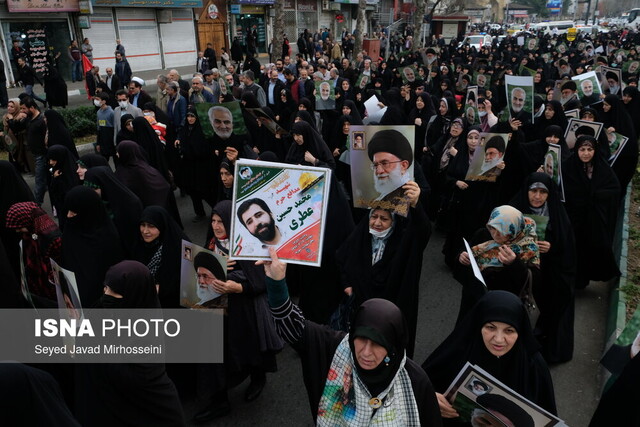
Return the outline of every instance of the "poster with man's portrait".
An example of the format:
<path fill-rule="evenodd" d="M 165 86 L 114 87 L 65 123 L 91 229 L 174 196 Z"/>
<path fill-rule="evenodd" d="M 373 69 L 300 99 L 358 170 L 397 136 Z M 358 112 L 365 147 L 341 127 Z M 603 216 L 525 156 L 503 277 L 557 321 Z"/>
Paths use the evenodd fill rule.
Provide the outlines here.
<path fill-rule="evenodd" d="M 465 101 L 464 108 L 465 116 L 469 125 L 473 125 L 479 123 L 480 119 L 478 113 L 478 107 L 477 105 L 479 96 L 478 93 L 478 86 L 471 86 L 467 88 L 467 93 Z"/>
<path fill-rule="evenodd" d="M 417 78 L 417 72 L 415 66 L 411 65 L 407 66 L 398 68 L 398 70 L 402 79 L 404 85 L 410 84 L 414 83 Z"/>
<path fill-rule="evenodd" d="M 228 93 L 232 93 L 232 89 L 225 77 L 221 77 L 217 79 L 220 89 L 220 93 L 225 97 Z"/>
<path fill-rule="evenodd" d="M 402 186 L 413 179 L 414 167 L 414 148 L 415 126 L 350 126 L 351 140 L 354 141 L 354 135 L 363 134 L 363 150 L 351 150 L 351 177 L 354 207 L 361 208 L 380 208 L 390 210 L 402 216 L 407 216 L 409 209 L 409 200 L 405 195 Z"/>
<path fill-rule="evenodd" d="M 534 85 L 532 76 L 517 76 L 505 75 L 505 84 L 507 100 L 510 116 L 524 112 L 530 117 L 530 121 L 533 122 L 534 104 Z"/>
<path fill-rule="evenodd" d="M 527 38 L 525 42 L 526 49 L 533 51 L 537 50 L 539 42 L 538 38 L 534 37 L 529 37 L 531 38 Z"/>
<path fill-rule="evenodd" d="M 625 61 L 622 66 L 622 71 L 631 74 L 635 74 L 639 71 L 640 67 L 640 61 L 636 60 L 633 60 L 629 61 Z"/>
<path fill-rule="evenodd" d="M 597 140 L 603 127 L 603 123 L 598 122 L 594 122 L 571 118 L 569 121 L 564 135 L 565 141 L 569 149 L 573 149 L 575 145 L 578 136 L 583 135 L 588 135 L 593 136 Z"/>
<path fill-rule="evenodd" d="M 370 83 L 370 75 L 360 74 L 356 81 L 356 87 L 360 89 L 360 90 L 364 90 L 366 86 Z"/>
<path fill-rule="evenodd" d="M 226 282 L 227 274 L 227 257 L 209 250 L 185 240 L 182 240 L 180 280 L 180 305 L 189 308 L 224 308 L 226 304 L 225 298 L 221 298 L 222 295 L 216 281 Z"/>
<path fill-rule="evenodd" d="M 564 113 L 566 118 L 574 118 L 579 119 L 580 117 L 580 109 L 574 109 L 570 110 L 566 110 Z"/>
<path fill-rule="evenodd" d="M 480 181 L 495 182 L 505 166 L 504 159 L 509 138 L 508 134 L 486 133 L 480 133 L 480 143 L 476 149 L 467 172 L 465 180 L 470 181 Z"/>
<path fill-rule="evenodd" d="M 474 80 L 475 85 L 480 88 L 484 88 L 486 89 L 490 88 L 491 84 L 491 76 L 490 74 L 482 73 L 475 73 Z"/>
<path fill-rule="evenodd" d="M 607 132 L 607 136 L 609 144 L 610 150 L 609 164 L 612 165 L 614 164 L 629 139 L 629 138 L 625 136 L 615 132 Z"/>
<path fill-rule="evenodd" d="M 602 90 L 600 86 L 600 82 L 597 77 L 595 71 L 591 71 L 572 77 L 572 80 L 576 82 L 578 97 L 580 99 L 586 98 L 595 100 L 599 100 Z M 589 105 L 595 103 L 593 102 L 589 102 Z"/>
<path fill-rule="evenodd" d="M 550 427 L 558 425 L 565 425 L 562 420 L 540 407 L 498 380 L 480 367 L 467 362 L 462 368 L 447 390 L 444 394 L 445 398 L 459 414 L 459 420 L 475 426 L 531 426 Z"/>
<path fill-rule="evenodd" d="M 261 108 L 248 108 L 246 109 L 252 117 L 254 117 L 261 127 L 268 129 L 272 134 L 284 135 L 288 135 L 288 132 L 283 128 L 270 116 Z"/>
<path fill-rule="evenodd" d="M 316 266 L 320 266 L 331 175 L 331 169 L 325 168 L 256 161 L 240 159 L 236 162 L 235 169 L 230 240 L 230 259 L 235 260 L 251 260 L 270 259 L 269 249 L 274 247 L 279 258 L 289 263 Z"/>
<path fill-rule="evenodd" d="M 612 88 L 616 95 L 621 91 L 621 84 L 623 80 L 622 75 L 622 70 L 618 68 L 609 67 L 605 66 L 600 66 L 600 82 L 603 93 L 612 93 Z"/>
<path fill-rule="evenodd" d="M 83 318 L 83 311 L 76 280 L 75 273 L 61 267 L 52 259 L 50 259 L 56 293 L 58 307 L 62 319 L 74 319 L 78 320 Z"/>
<path fill-rule="evenodd" d="M 563 55 L 567 52 L 568 48 L 566 44 L 563 42 L 561 43 L 560 43 L 555 46 L 556 51 L 561 55 Z"/>
<path fill-rule="evenodd" d="M 315 100 L 316 110 L 331 110 L 335 109 L 335 92 L 331 82 L 327 81 L 315 81 Z"/>
<path fill-rule="evenodd" d="M 233 101 L 219 104 L 205 103 L 199 103 L 195 104 L 196 112 L 204 134 L 206 138 L 211 138 L 214 134 L 225 140 L 232 135 L 243 135 L 247 134 L 247 130 L 239 101 Z"/>

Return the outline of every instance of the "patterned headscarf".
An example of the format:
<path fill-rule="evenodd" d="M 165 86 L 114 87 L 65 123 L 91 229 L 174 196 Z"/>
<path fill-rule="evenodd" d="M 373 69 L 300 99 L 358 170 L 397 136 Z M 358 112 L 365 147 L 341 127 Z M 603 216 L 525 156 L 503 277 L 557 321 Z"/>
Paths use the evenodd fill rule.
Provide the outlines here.
<path fill-rule="evenodd" d="M 531 219 L 525 216 L 518 210 L 511 206 L 503 205 L 494 209 L 491 214 L 487 226 L 495 229 L 508 239 L 505 244 L 512 250 L 521 261 L 528 265 L 540 266 L 539 250 L 535 228 L 535 222 Z M 499 248 L 503 245 L 494 240 L 490 240 L 473 247 L 472 252 L 481 271 L 488 267 L 503 267 L 503 265 L 498 259 Z"/>

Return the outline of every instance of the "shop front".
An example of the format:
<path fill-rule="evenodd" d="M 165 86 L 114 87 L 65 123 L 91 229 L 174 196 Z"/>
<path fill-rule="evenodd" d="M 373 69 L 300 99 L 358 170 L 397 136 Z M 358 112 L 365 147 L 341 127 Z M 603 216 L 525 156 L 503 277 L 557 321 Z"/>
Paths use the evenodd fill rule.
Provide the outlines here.
<path fill-rule="evenodd" d="M 255 47 L 257 53 L 266 53 L 268 48 L 269 40 L 269 35 L 267 32 L 267 27 L 269 23 L 268 11 L 270 10 L 270 6 L 274 4 L 274 0 L 236 0 L 230 5 L 232 18 L 231 21 L 232 26 L 231 33 L 234 38 L 238 38 L 244 48 L 246 53 L 248 50 L 247 42 L 249 41 L 249 35 L 255 39 Z"/>
<path fill-rule="evenodd" d="M 16 75 L 16 63 L 11 54 L 11 49 L 15 40 L 27 53 L 30 64 L 40 75 L 48 61 L 57 65 L 59 71 L 65 79 L 71 79 L 71 66 L 67 52 L 73 37 L 73 28 L 67 12 L 77 12 L 79 8 L 77 0 L 62 0 L 52 3 L 45 0 L 13 0 L 6 3 L 6 9 L 0 6 L 0 27 L 2 31 L 2 46 L 0 50 L 0 57 L 5 63 L 5 67 L 9 84 L 14 83 Z"/>
<path fill-rule="evenodd" d="M 134 73 L 138 71 L 171 68 L 180 66 L 195 65 L 197 55 L 196 34 L 195 30 L 193 8 L 202 6 L 201 0 L 168 0 L 161 3 L 154 1 L 124 0 L 92 0 L 93 10 L 88 19 L 89 27 L 82 30 L 83 36 L 89 38 L 94 50 L 94 63 L 102 69 L 114 66 L 116 42 L 117 38 L 125 48 L 126 57 Z"/>

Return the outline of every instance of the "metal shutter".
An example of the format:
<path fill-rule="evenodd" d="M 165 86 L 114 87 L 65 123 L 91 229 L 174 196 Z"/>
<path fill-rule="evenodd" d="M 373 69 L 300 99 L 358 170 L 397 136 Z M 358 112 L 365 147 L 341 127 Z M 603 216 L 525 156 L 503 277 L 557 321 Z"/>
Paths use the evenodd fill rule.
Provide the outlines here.
<path fill-rule="evenodd" d="M 162 40 L 165 68 L 172 68 L 193 65 L 195 72 L 195 67 L 197 54 L 196 39 L 192 9 L 172 9 L 172 23 L 166 24 L 159 24 Z M 200 47 L 204 50 L 207 45 Z"/>
<path fill-rule="evenodd" d="M 158 37 L 158 32 L 156 20 L 156 10 L 151 8 L 118 8 L 116 13 L 120 36 L 121 41 L 126 50 L 126 57 L 135 76 L 135 71 L 162 69 Z"/>
<path fill-rule="evenodd" d="M 105 67 L 114 67 L 115 63 L 116 33 L 113 18 L 112 9 L 108 8 L 94 8 L 94 14 L 90 15 L 91 28 L 82 31 L 84 37 L 89 38 L 90 42 L 93 47 L 93 56 L 94 64 L 100 67 L 101 74 L 105 74 Z"/>

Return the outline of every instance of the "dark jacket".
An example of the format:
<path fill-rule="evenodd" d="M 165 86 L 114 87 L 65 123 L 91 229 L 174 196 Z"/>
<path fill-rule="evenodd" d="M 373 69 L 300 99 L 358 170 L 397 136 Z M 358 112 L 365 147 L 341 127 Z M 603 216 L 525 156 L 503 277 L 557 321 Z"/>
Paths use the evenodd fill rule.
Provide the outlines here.
<path fill-rule="evenodd" d="M 285 85 L 282 81 L 278 79 L 273 90 L 273 96 L 274 104 L 270 103 L 269 94 L 269 89 L 270 81 L 267 81 L 262 87 L 265 93 L 267 101 L 267 106 L 273 109 L 273 107 L 277 107 L 281 104 L 280 98 L 280 94 L 281 90 L 286 89 Z"/>
<path fill-rule="evenodd" d="M 119 79 L 123 87 L 128 85 L 131 81 L 132 71 L 130 66 L 127 60 L 123 59 L 122 61 L 116 61 L 114 69 L 115 74 L 119 77 Z"/>
<path fill-rule="evenodd" d="M 129 102 L 133 105 L 141 109 L 145 104 L 150 102 L 153 103 L 153 101 L 152 97 L 143 90 L 141 90 L 138 97 L 137 106 L 134 102 L 134 95 L 132 94 L 129 95 Z"/>

